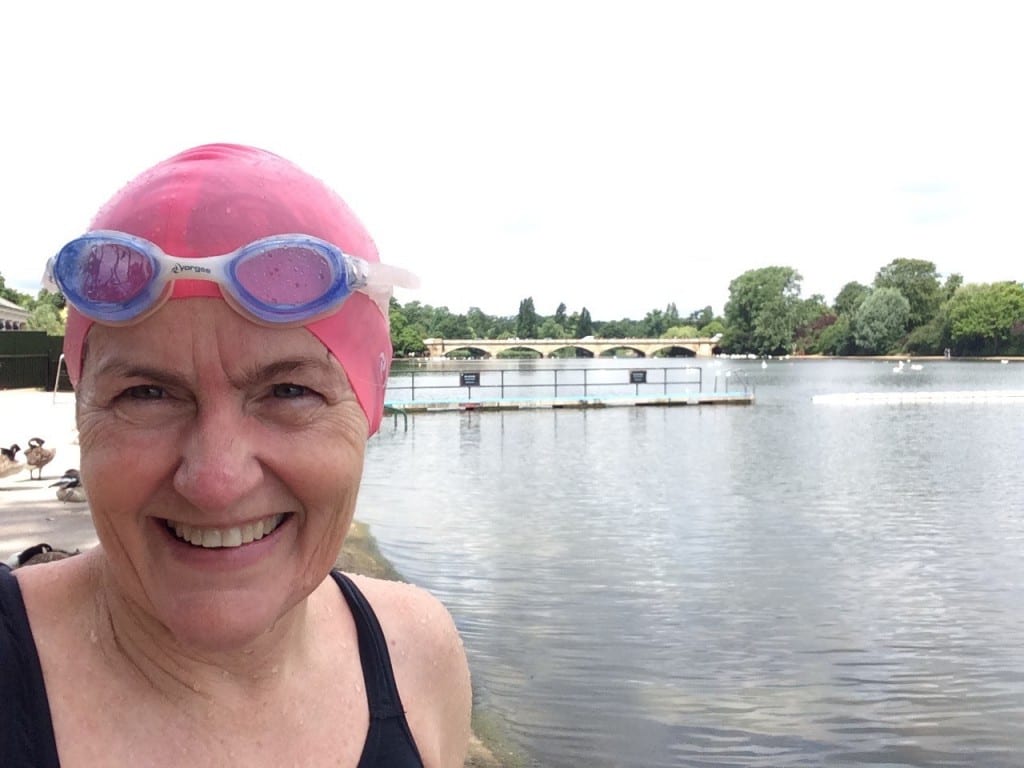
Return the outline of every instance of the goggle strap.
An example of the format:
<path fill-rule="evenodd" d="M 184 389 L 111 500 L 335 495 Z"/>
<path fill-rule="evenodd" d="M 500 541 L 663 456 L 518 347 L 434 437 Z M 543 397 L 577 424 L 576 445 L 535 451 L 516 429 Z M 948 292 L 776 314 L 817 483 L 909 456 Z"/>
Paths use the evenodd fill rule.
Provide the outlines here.
<path fill-rule="evenodd" d="M 42 286 L 44 290 L 50 293 L 58 293 L 60 289 L 55 280 L 54 275 L 54 267 L 55 257 L 51 256 L 47 261 L 42 281 Z"/>
<path fill-rule="evenodd" d="M 366 282 L 367 288 L 382 288 L 399 287 L 409 289 L 416 289 L 420 287 L 420 278 L 412 272 L 402 268 L 376 262 L 366 262 Z"/>

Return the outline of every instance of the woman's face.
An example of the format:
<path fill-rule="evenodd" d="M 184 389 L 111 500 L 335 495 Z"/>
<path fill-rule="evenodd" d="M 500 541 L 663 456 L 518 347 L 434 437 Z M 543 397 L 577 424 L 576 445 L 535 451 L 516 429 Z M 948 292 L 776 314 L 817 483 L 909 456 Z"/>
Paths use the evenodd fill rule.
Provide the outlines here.
<path fill-rule="evenodd" d="M 78 390 L 78 418 L 82 475 L 114 588 L 129 604 L 163 624 L 179 642 L 210 650 L 228 650 L 253 641 L 317 587 L 333 564 L 353 516 L 367 437 L 367 421 L 339 364 L 311 334 L 302 328 L 282 330 L 257 327 L 217 299 L 196 298 L 171 301 L 138 325 L 118 328 L 95 325 L 90 331 L 82 378 Z"/>

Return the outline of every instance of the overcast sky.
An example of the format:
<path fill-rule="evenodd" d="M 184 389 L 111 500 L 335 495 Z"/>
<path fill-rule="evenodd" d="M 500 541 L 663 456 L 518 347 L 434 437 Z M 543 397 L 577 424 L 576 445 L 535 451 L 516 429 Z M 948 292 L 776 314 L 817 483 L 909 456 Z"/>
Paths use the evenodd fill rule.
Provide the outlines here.
<path fill-rule="evenodd" d="M 583 2 L 302 2 L 90 2 L 17 3 L 0 13 L 4 157 L 0 201 L 6 235 L 0 269 L 10 286 L 35 294 L 46 258 L 84 229 L 98 206 L 136 173 L 183 148 L 212 141 L 247 142 L 284 155 L 334 186 L 366 223 L 386 260 L 421 275 L 421 290 L 397 292 L 398 299 L 511 316 L 527 295 L 541 314 L 586 306 L 595 319 L 639 318 L 674 301 L 683 315 L 709 304 L 720 314 L 732 279 L 751 267 L 792 266 L 803 275 L 803 296 L 821 292 L 829 302 L 847 281 L 871 282 L 878 268 L 899 257 L 931 259 L 943 275 L 959 271 L 968 283 L 1024 278 L 1024 107 L 1024 6 L 1014 2 L 826 2 Z"/>

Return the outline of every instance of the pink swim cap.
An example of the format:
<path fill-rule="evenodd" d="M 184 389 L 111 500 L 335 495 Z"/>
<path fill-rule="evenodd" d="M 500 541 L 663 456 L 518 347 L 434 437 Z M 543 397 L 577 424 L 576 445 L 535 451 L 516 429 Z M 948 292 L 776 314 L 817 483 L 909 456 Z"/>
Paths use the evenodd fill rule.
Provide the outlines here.
<path fill-rule="evenodd" d="M 89 229 L 115 230 L 148 239 L 166 252 L 181 257 L 205 257 L 227 253 L 265 236 L 294 233 L 308 234 L 330 242 L 351 255 L 373 262 L 379 261 L 377 249 L 366 230 L 342 199 L 324 184 L 281 157 L 253 147 L 226 144 L 213 144 L 189 149 L 145 171 L 116 194 L 98 213 Z M 382 418 L 384 395 L 392 354 L 388 320 L 371 298 L 358 292 L 348 297 L 337 312 L 305 326 L 342 365 L 367 419 L 371 436 L 376 431 Z M 77 386 L 81 376 L 85 338 L 93 322 L 69 306 L 64 345 L 65 358 L 72 383 Z M 218 286 L 210 282 L 176 280 L 171 299 L 200 296 L 222 298 Z"/>

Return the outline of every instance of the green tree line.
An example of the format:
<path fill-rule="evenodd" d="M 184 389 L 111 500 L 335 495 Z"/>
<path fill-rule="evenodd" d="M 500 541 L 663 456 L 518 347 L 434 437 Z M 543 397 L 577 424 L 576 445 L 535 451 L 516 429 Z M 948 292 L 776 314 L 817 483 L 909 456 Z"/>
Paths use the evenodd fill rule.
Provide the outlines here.
<path fill-rule="evenodd" d="M 793 267 L 771 266 L 746 271 L 731 281 L 723 315 L 716 316 L 709 305 L 682 316 L 674 303 L 647 312 L 643 319 L 594 320 L 586 307 L 571 311 L 561 302 L 549 316 L 538 311 L 532 297 L 522 299 L 516 316 L 489 315 L 476 306 L 461 314 L 413 300 L 403 304 L 392 298 L 390 306 L 391 333 L 396 357 L 424 354 L 425 339 L 598 338 L 665 338 L 720 337 L 719 348 L 726 353 L 766 355 L 797 354 L 846 355 L 908 354 L 941 355 L 947 349 L 957 356 L 1024 356 L 1024 285 L 1015 281 L 966 284 L 956 272 L 943 279 L 932 262 L 918 259 L 896 259 L 879 269 L 870 286 L 854 281 L 845 284 L 830 305 L 820 294 L 801 298 L 801 275 Z M 28 327 L 59 335 L 63 333 L 63 296 L 42 291 L 35 298 L 7 287 L 0 274 L 0 296 L 30 311 Z"/>
<path fill-rule="evenodd" d="M 725 352 L 747 352 L 763 355 L 779 354 L 868 355 L 891 354 L 940 355 L 947 350 L 958 356 L 1024 355 L 1024 286 L 1016 281 L 964 284 L 961 274 L 954 273 L 942 280 L 933 262 L 917 259 L 896 259 L 879 269 L 871 286 L 852 281 L 843 286 L 831 306 L 819 294 L 803 300 L 800 296 L 800 274 L 791 267 L 769 267 L 747 271 L 730 283 L 730 297 L 723 314 L 726 331 L 721 346 Z"/>

